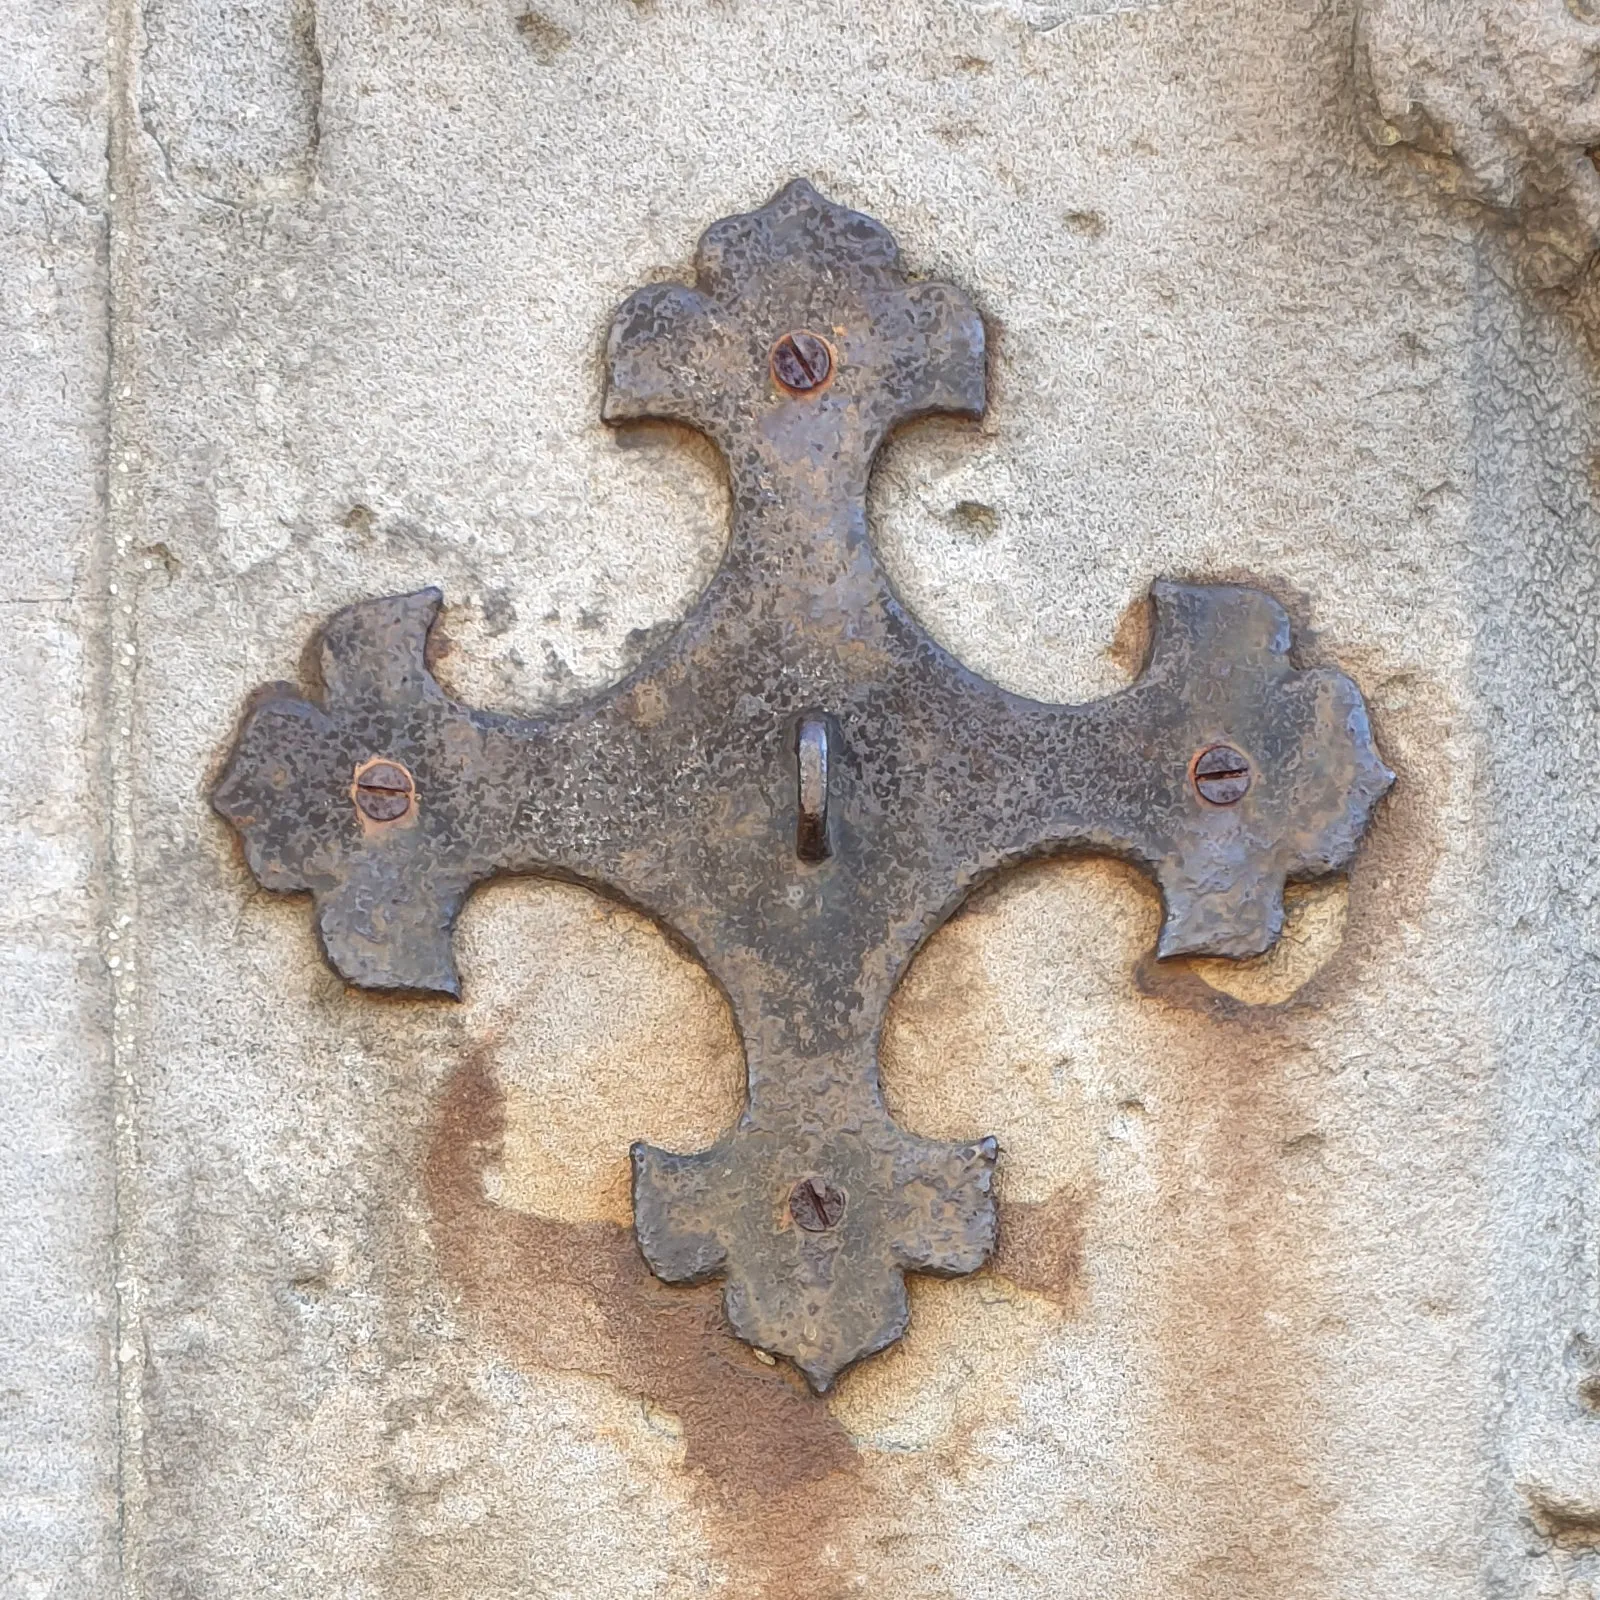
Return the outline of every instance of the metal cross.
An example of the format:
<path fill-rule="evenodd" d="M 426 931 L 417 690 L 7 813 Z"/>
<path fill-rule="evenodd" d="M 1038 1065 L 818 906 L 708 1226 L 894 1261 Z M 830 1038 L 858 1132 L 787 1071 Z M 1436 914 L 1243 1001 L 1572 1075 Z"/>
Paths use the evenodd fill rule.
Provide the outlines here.
<path fill-rule="evenodd" d="M 1126 690 L 1078 707 L 1031 702 L 978 678 L 933 641 L 896 599 L 868 540 L 864 501 L 875 452 L 897 424 L 937 412 L 975 418 L 984 410 L 984 324 L 959 289 L 906 278 L 890 233 L 795 181 L 758 212 L 717 222 L 700 241 L 696 287 L 657 283 L 627 300 L 610 330 L 605 421 L 668 418 L 703 431 L 727 458 L 735 515 L 721 570 L 668 644 L 614 689 L 572 709 L 530 719 L 472 710 L 450 702 L 425 665 L 426 639 L 443 597 L 435 590 L 351 606 L 325 625 L 315 698 L 275 685 L 254 700 L 213 802 L 241 834 L 251 871 L 270 890 L 310 890 L 327 959 L 347 981 L 374 989 L 458 994 L 451 929 L 468 890 L 496 874 L 539 873 L 585 882 L 636 905 L 684 938 L 728 995 L 747 1057 L 748 1105 L 712 1148 L 687 1155 L 633 1147 L 636 1237 L 653 1271 L 671 1283 L 722 1277 L 729 1323 L 746 1342 L 790 1358 L 820 1392 L 848 1365 L 898 1339 L 908 1322 L 903 1273 L 969 1274 L 994 1242 L 993 1138 L 950 1144 L 912 1136 L 889 1119 L 880 1094 L 876 1049 L 890 995 L 914 953 L 977 883 L 1018 860 L 1070 849 L 1111 853 L 1153 874 L 1165 902 L 1158 952 L 1252 957 L 1280 934 L 1283 884 L 1343 867 L 1393 776 L 1375 755 L 1359 690 L 1340 672 L 1293 668 L 1287 614 L 1263 592 L 1157 582 L 1152 642 L 1143 674 Z"/>

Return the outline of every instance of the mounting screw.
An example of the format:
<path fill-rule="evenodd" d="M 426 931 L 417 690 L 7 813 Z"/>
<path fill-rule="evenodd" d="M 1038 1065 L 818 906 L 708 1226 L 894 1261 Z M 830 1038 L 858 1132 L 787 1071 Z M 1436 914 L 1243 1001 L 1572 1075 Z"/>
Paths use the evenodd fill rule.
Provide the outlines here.
<path fill-rule="evenodd" d="M 1201 798 L 1216 806 L 1229 806 L 1241 800 L 1251 786 L 1252 774 L 1249 761 L 1239 750 L 1227 744 L 1218 744 L 1205 749 L 1198 754 L 1192 765 L 1193 781 Z"/>
<path fill-rule="evenodd" d="M 414 782 L 409 772 L 400 764 L 379 758 L 369 762 L 356 770 L 353 786 L 354 800 L 359 810 L 369 819 L 378 822 L 390 822 L 402 818 L 411 809 L 414 793 Z"/>
<path fill-rule="evenodd" d="M 829 378 L 832 368 L 832 356 L 826 341 L 804 329 L 786 333 L 773 346 L 770 357 L 770 365 L 773 377 L 780 386 L 794 394 L 805 394 L 820 388 Z"/>
<path fill-rule="evenodd" d="M 802 1180 L 793 1187 L 789 1199 L 789 1210 L 794 1222 L 801 1228 L 809 1232 L 822 1232 L 835 1227 L 844 1214 L 846 1199 L 844 1193 L 821 1178 L 811 1177 Z"/>

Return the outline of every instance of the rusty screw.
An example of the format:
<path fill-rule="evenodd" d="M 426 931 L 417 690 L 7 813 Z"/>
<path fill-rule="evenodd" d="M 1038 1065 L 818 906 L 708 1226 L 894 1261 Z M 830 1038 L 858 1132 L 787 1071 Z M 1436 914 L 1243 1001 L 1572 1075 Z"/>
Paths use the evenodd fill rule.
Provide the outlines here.
<path fill-rule="evenodd" d="M 1202 751 L 1193 762 L 1193 776 L 1196 789 L 1201 798 L 1216 806 L 1230 806 L 1241 800 L 1251 786 L 1252 774 L 1248 758 L 1228 744 L 1218 744 Z"/>
<path fill-rule="evenodd" d="M 793 1187 L 789 1199 L 790 1214 L 797 1225 L 808 1232 L 821 1232 L 834 1228 L 843 1216 L 846 1202 L 844 1193 L 821 1178 L 811 1177 L 802 1180 Z"/>
<path fill-rule="evenodd" d="M 815 390 L 825 383 L 831 373 L 832 359 L 828 346 L 820 337 L 806 330 L 797 330 L 785 334 L 773 347 L 770 358 L 771 371 L 778 384 L 792 393 L 804 394 Z"/>
<path fill-rule="evenodd" d="M 387 822 L 398 820 L 408 812 L 412 804 L 414 789 L 413 780 L 405 768 L 394 762 L 379 760 L 359 769 L 355 778 L 355 802 L 362 813 L 372 821 Z"/>

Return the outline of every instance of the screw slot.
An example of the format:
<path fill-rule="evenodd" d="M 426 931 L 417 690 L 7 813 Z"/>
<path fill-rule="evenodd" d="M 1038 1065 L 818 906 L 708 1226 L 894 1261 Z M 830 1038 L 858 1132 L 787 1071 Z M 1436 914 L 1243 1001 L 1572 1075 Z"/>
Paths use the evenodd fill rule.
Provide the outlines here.
<path fill-rule="evenodd" d="M 809 1177 L 798 1182 L 792 1190 L 789 1199 L 789 1210 L 794 1222 L 807 1232 L 822 1232 L 834 1228 L 843 1217 L 847 1198 L 843 1192 L 820 1177 Z"/>
<path fill-rule="evenodd" d="M 1216 806 L 1230 806 L 1241 800 L 1251 787 L 1253 776 L 1249 760 L 1238 749 L 1226 744 L 1217 744 L 1201 751 L 1192 762 L 1193 783 L 1201 798 Z"/>
<path fill-rule="evenodd" d="M 352 786 L 353 797 L 358 810 L 370 820 L 381 823 L 399 820 L 409 812 L 413 803 L 415 788 L 413 779 L 407 769 L 398 763 L 377 757 L 357 769 Z"/>
<path fill-rule="evenodd" d="M 772 376 L 782 388 L 796 395 L 812 393 L 826 384 L 832 374 L 833 359 L 830 347 L 821 337 L 807 330 L 802 329 L 786 333 L 773 345 L 769 359 Z"/>

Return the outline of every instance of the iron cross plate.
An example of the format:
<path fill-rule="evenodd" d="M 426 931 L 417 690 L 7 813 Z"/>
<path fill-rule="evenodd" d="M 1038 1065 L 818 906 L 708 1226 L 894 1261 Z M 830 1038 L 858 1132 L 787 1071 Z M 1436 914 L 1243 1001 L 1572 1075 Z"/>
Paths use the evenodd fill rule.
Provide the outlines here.
<path fill-rule="evenodd" d="M 700 241 L 694 287 L 659 282 L 628 298 L 610 329 L 604 420 L 669 419 L 703 431 L 722 451 L 732 483 L 733 523 L 722 567 L 669 643 L 612 690 L 572 709 L 528 718 L 472 710 L 449 700 L 427 667 L 427 639 L 443 599 L 437 590 L 355 604 L 326 623 L 315 690 L 270 685 L 253 699 L 213 802 L 240 834 L 251 871 L 269 890 L 310 892 L 327 960 L 355 986 L 456 996 L 451 926 L 472 886 L 500 874 L 547 874 L 587 883 L 641 908 L 684 939 L 728 995 L 747 1057 L 748 1103 L 736 1126 L 700 1153 L 632 1148 L 636 1235 L 652 1270 L 672 1284 L 722 1277 L 727 1318 L 740 1338 L 794 1361 L 817 1391 L 907 1327 L 906 1271 L 959 1275 L 978 1269 L 994 1243 L 993 1138 L 950 1144 L 910 1135 L 889 1118 L 880 1093 L 876 1050 L 891 992 L 919 947 L 981 880 L 1022 859 L 1068 850 L 1110 853 L 1153 874 L 1165 901 L 1159 953 L 1253 957 L 1279 936 L 1284 884 L 1345 866 L 1392 775 L 1375 755 L 1362 696 L 1342 673 L 1293 667 L 1287 614 L 1267 595 L 1244 587 L 1157 582 L 1149 661 L 1126 690 L 1081 706 L 1036 703 L 983 681 L 933 641 L 894 595 L 868 538 L 864 499 L 875 454 L 895 426 L 936 412 L 974 419 L 985 407 L 984 325 L 967 296 L 948 284 L 908 279 L 889 231 L 794 181 L 760 211 L 719 221 Z"/>

